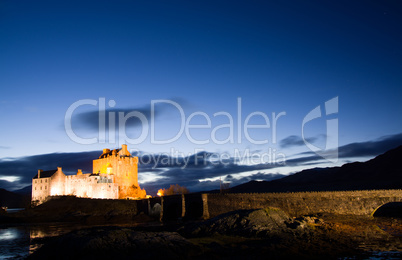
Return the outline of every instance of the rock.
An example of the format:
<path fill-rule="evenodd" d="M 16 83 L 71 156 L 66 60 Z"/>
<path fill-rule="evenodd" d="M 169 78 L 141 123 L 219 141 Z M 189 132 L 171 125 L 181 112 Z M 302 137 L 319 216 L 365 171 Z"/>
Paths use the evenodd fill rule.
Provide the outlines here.
<path fill-rule="evenodd" d="M 194 252 L 197 252 L 197 247 L 176 232 L 148 232 L 136 231 L 129 228 L 109 227 L 103 228 L 94 228 L 75 231 L 59 237 L 50 240 L 41 248 L 29 257 L 29 259 L 126 259 L 139 258 L 154 259 L 159 258 L 168 259 L 187 258 L 191 257 Z"/>
<path fill-rule="evenodd" d="M 308 225 L 321 225 L 324 223 L 323 220 L 313 216 L 301 216 L 303 217 L 296 218 L 291 222 L 287 223 L 287 226 L 293 229 L 304 229 L 308 227 L 310 226 Z"/>
<path fill-rule="evenodd" d="M 178 231 L 186 236 L 192 237 L 203 236 L 208 236 L 217 233 L 225 235 L 254 236 L 278 235 L 284 232 L 288 229 L 287 223 L 292 221 L 290 217 L 286 213 L 279 209 L 273 208 L 265 208 L 267 209 L 251 210 L 240 210 L 227 213 L 205 221 L 201 223 L 194 223 L 186 225 Z"/>

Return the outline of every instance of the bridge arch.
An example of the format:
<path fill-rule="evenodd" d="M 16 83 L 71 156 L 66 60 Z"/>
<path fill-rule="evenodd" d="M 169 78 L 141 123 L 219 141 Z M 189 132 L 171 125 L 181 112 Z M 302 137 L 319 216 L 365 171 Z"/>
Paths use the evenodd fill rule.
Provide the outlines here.
<path fill-rule="evenodd" d="M 378 207 L 373 211 L 371 215 L 374 217 L 389 217 L 402 218 L 402 202 L 389 202 L 384 204 L 383 204 Z"/>

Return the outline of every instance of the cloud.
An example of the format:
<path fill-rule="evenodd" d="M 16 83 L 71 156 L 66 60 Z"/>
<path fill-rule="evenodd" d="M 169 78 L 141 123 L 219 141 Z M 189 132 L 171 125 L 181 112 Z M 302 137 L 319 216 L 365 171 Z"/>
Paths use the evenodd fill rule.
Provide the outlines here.
<path fill-rule="evenodd" d="M 297 146 L 301 146 L 305 145 L 305 143 L 303 139 L 300 136 L 292 135 L 286 138 L 281 140 L 280 143 L 280 147 L 283 148 L 288 148 Z M 306 141 L 310 143 L 313 143 L 323 136 L 321 135 L 317 137 L 306 138 Z"/>
<path fill-rule="evenodd" d="M 172 184 L 178 184 L 186 187 L 192 192 L 215 189 L 219 188 L 219 182 L 215 181 L 201 181 L 199 180 L 211 179 L 219 177 L 223 177 L 227 181 L 229 181 L 231 177 L 233 178 L 231 186 L 237 185 L 242 183 L 241 181 L 246 182 L 253 179 L 270 180 L 274 177 L 276 178 L 283 177 L 283 175 L 269 175 L 261 174 L 243 178 L 239 180 L 233 177 L 237 174 L 246 172 L 266 170 L 284 166 L 283 165 L 271 164 L 241 165 L 234 163 L 235 159 L 220 162 L 218 161 L 210 161 L 209 159 L 212 153 L 205 152 L 180 159 L 183 161 L 190 161 L 186 168 L 181 166 L 184 164 L 164 165 L 165 166 L 157 165 L 163 169 L 158 175 L 158 179 L 154 181 L 148 182 L 142 185 L 147 191 L 155 193 L 159 188 L 167 188 Z"/>
<path fill-rule="evenodd" d="M 258 172 L 258 173 L 247 176 L 244 177 L 239 179 L 230 178 L 228 179 L 232 181 L 231 182 L 230 186 L 232 187 L 251 181 L 255 180 L 260 181 L 269 181 L 277 179 L 284 177 L 284 175 L 277 173 L 266 173 Z"/>
<path fill-rule="evenodd" d="M 402 133 L 398 134 L 384 136 L 379 138 L 372 141 L 362 142 L 358 142 L 345 145 L 338 148 L 338 158 L 346 158 L 369 157 L 376 156 L 386 152 L 387 151 L 402 145 Z M 289 166 L 302 165 L 314 165 L 311 162 L 324 160 L 323 158 L 317 155 L 313 152 L 305 152 L 297 155 L 312 155 L 308 156 L 291 159 L 286 160 L 286 164 Z M 332 151 L 327 151 L 330 153 Z"/>
<path fill-rule="evenodd" d="M 195 192 L 203 187 L 198 180 L 203 179 L 250 171 L 275 168 L 277 166 L 270 164 L 248 165 L 238 165 L 230 160 L 219 162 L 209 160 L 213 153 L 205 152 L 201 152 L 185 157 L 176 158 L 163 154 L 143 154 L 139 153 L 139 172 L 150 172 L 156 175 L 157 179 L 144 185 L 144 187 L 166 188 L 173 184 L 179 184 L 184 186 L 197 188 Z M 91 152 L 69 153 L 55 153 L 38 155 L 19 158 L 7 158 L 0 160 L 0 176 L 12 176 L 19 177 L 19 180 L 14 182 L 0 181 L 0 188 L 5 188 L 13 190 L 18 189 L 31 184 L 32 177 L 36 175 L 38 169 L 49 170 L 61 167 L 66 174 L 75 174 L 77 169 L 81 169 L 85 172 L 92 172 L 92 161 L 98 158 L 102 151 L 89 151 Z"/>
<path fill-rule="evenodd" d="M 10 176 L 20 177 L 19 181 L 11 182 L 0 182 L 0 188 L 17 189 L 31 184 L 32 179 L 37 173 L 38 169 L 48 170 L 55 169 L 58 167 L 62 167 L 64 173 L 76 173 L 77 169 L 81 169 L 85 172 L 92 172 L 92 160 L 98 158 L 102 151 L 93 151 L 91 152 L 69 153 L 55 153 L 38 155 L 19 158 L 9 158 L 0 160 L 0 176 Z"/>
<path fill-rule="evenodd" d="M 375 156 L 383 153 L 398 146 L 402 145 L 402 133 L 398 134 L 384 136 L 373 141 L 364 142 L 358 143 L 353 143 L 343 146 L 339 148 L 339 157 L 342 158 L 360 157 L 367 156 Z"/>
<path fill-rule="evenodd" d="M 320 156 L 316 155 L 311 155 L 313 156 L 302 157 L 291 159 L 287 159 L 286 161 L 286 165 L 289 166 L 307 165 L 311 165 L 313 166 L 317 164 L 318 163 L 311 163 L 313 162 L 322 160 L 324 159 Z"/>
<path fill-rule="evenodd" d="M 230 158 L 224 161 L 217 161 L 211 160 L 217 153 L 206 152 L 202 152 L 185 157 L 176 158 L 165 154 L 145 154 L 138 151 L 139 161 L 139 174 L 149 172 L 151 176 L 155 176 L 155 180 L 145 182 L 140 186 L 150 192 L 154 193 L 161 188 L 167 188 L 172 184 L 178 184 L 182 186 L 186 186 L 192 192 L 215 189 L 219 189 L 219 181 L 199 181 L 201 180 L 212 179 L 222 177 L 224 181 L 231 181 L 231 187 L 252 180 L 271 180 L 282 176 L 274 173 L 264 173 L 268 170 L 272 170 L 286 166 L 292 166 L 309 165 L 313 166 L 322 162 L 322 158 L 312 152 L 301 153 L 297 155 L 302 157 L 290 159 L 286 160 L 286 165 L 280 164 L 263 164 L 245 165 L 237 164 L 235 158 Z M 89 151 L 91 152 L 69 153 L 55 153 L 38 155 L 19 158 L 6 158 L 0 159 L 0 177 L 9 176 L 19 177 L 18 181 L 11 182 L 0 179 L 0 188 L 5 188 L 11 190 L 18 189 L 31 184 L 32 177 L 36 175 L 38 169 L 49 170 L 62 167 L 64 172 L 68 174 L 76 173 L 77 169 L 81 169 L 85 172 L 92 172 L 92 161 L 100 156 L 101 151 Z M 339 147 L 339 157 L 350 160 L 355 157 L 374 156 L 381 154 L 402 144 L 402 133 L 397 135 L 385 136 L 372 141 L 349 144 Z M 258 172 L 248 176 L 238 177 L 240 173 L 246 172 Z"/>
<path fill-rule="evenodd" d="M 237 179 L 231 176 L 233 175 L 227 175 L 222 178 L 222 182 L 226 183 L 230 183 L 229 187 L 233 187 L 253 180 L 264 181 L 269 181 L 277 179 L 284 177 L 284 175 L 277 173 L 257 173 L 249 176 L 244 177 Z M 216 190 L 220 188 L 221 180 L 208 181 L 204 181 L 194 180 L 188 179 L 190 180 L 181 180 L 181 183 L 178 183 L 182 186 L 184 186 L 192 192 L 205 191 Z M 162 181 L 154 181 L 156 182 L 148 183 L 142 185 L 149 193 L 156 194 L 157 190 L 161 188 L 167 188 L 173 183 Z"/>
<path fill-rule="evenodd" d="M 198 179 L 194 178 L 194 175 L 190 176 L 186 176 L 186 171 L 182 171 L 180 172 L 170 173 L 170 178 L 159 179 L 153 182 L 149 182 L 142 185 L 148 192 L 156 194 L 156 191 L 161 188 L 168 188 L 172 184 L 178 184 L 186 187 L 192 192 L 203 191 L 207 191 L 221 188 L 220 187 L 220 180 L 216 180 L 200 181 L 201 178 Z M 230 183 L 230 188 L 253 180 L 260 180 L 269 181 L 280 178 L 284 177 L 284 175 L 277 173 L 264 173 L 260 172 L 243 177 L 239 178 L 235 178 L 236 174 L 227 174 L 226 172 L 212 171 L 204 173 L 199 172 L 198 176 L 201 177 L 201 176 L 218 177 L 222 176 L 222 182 Z"/>
<path fill-rule="evenodd" d="M 120 114 L 126 116 L 130 113 L 134 112 L 138 115 L 142 115 L 149 121 L 152 112 L 148 109 L 142 108 L 131 108 L 127 109 L 108 109 L 104 111 L 95 111 L 84 112 L 76 115 L 74 124 L 81 128 L 85 128 L 90 130 L 97 131 L 99 130 L 99 112 L 105 112 L 105 124 L 106 130 L 108 129 L 110 120 L 110 115 L 115 116 L 115 123 L 118 119 Z M 128 118 L 125 125 L 127 127 L 134 127 L 141 126 L 142 122 L 138 117 L 134 116 Z M 159 114 L 159 111 L 155 111 L 155 116 Z"/>
<path fill-rule="evenodd" d="M 152 115 L 156 118 L 160 116 L 161 114 L 178 113 L 178 110 L 171 104 L 160 102 L 155 104 L 152 111 L 151 104 L 148 106 L 133 108 L 108 108 L 104 110 L 99 111 L 99 110 L 83 112 L 78 113 L 72 116 L 72 122 L 73 130 L 82 129 L 93 131 L 99 131 L 99 115 L 101 112 L 104 113 L 104 124 L 106 132 L 109 128 L 110 124 L 116 126 L 116 130 L 118 130 L 119 123 L 123 122 L 126 124 L 120 126 L 130 128 L 141 127 L 143 124 L 142 120 L 150 122 Z M 184 99 L 180 98 L 168 99 L 182 107 L 186 107 L 188 103 Z M 123 120 L 119 120 L 119 116 L 123 116 L 127 119 Z M 114 119 L 109 116 L 113 115 Z M 110 121 L 113 120 L 114 122 Z"/>
<path fill-rule="evenodd" d="M 152 168 L 152 169 L 159 168 L 182 168 L 203 166 L 208 165 L 209 159 L 213 154 L 208 152 L 200 152 L 186 157 L 173 157 L 166 154 L 136 154 L 139 158 L 139 167 L 147 169 Z"/>
<path fill-rule="evenodd" d="M 9 190 L 19 189 L 21 187 L 15 184 L 17 183 L 14 183 L 4 180 L 0 180 L 0 188 L 4 189 Z"/>

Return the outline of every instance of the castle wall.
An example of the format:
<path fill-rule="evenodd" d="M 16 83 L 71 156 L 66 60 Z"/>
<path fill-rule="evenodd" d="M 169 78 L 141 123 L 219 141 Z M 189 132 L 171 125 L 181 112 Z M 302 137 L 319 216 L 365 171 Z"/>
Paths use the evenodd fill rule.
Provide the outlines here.
<path fill-rule="evenodd" d="M 97 176 L 89 174 L 69 175 L 64 175 L 61 170 L 57 172 L 52 176 L 48 178 L 43 178 L 33 179 L 32 192 L 32 201 L 36 201 L 40 204 L 42 203 L 50 196 L 73 195 L 77 197 L 107 199 L 119 199 L 119 186 L 115 183 L 113 183 L 113 175 L 109 176 L 101 175 Z"/>
<path fill-rule="evenodd" d="M 65 189 L 65 195 L 74 195 L 78 197 L 90 197 L 92 190 L 88 189 L 92 186 L 94 179 L 89 178 L 90 174 L 81 174 L 79 175 L 72 175 L 66 176 Z"/>
<path fill-rule="evenodd" d="M 62 171 L 61 167 L 58 167 L 58 169 L 56 173 L 51 176 L 50 185 L 50 196 L 63 195 L 65 195 L 65 184 L 66 176 Z"/>
<path fill-rule="evenodd" d="M 131 186 L 133 185 L 138 186 L 138 157 L 121 157 L 117 155 L 113 155 L 106 158 L 97 159 L 93 161 L 93 172 L 96 173 L 107 174 L 114 173 L 115 182 L 121 185 L 126 186 Z"/>
<path fill-rule="evenodd" d="M 79 197 L 95 198 L 99 198 L 118 199 L 118 185 L 114 183 L 112 178 L 108 178 L 104 176 L 91 176 L 91 174 L 82 174 L 78 175 L 74 175 L 66 176 L 65 189 L 65 195 L 73 195 Z"/>
<path fill-rule="evenodd" d="M 50 178 L 41 178 L 37 179 L 34 179 L 32 183 L 32 200 L 35 201 L 39 201 L 39 203 L 43 202 L 50 194 Z"/>
<path fill-rule="evenodd" d="M 119 187 L 119 198 L 132 197 L 132 186 L 137 187 L 138 192 L 140 189 L 138 182 L 138 157 L 120 157 L 117 153 L 116 155 L 112 155 L 105 158 L 98 159 L 93 161 L 93 172 L 103 174 L 113 174 L 114 181 Z M 143 196 L 145 196 L 145 191 L 143 191 Z"/>
<path fill-rule="evenodd" d="M 92 185 L 92 193 L 90 197 L 96 199 L 119 199 L 119 186 L 113 183 L 99 183 L 95 185 Z"/>

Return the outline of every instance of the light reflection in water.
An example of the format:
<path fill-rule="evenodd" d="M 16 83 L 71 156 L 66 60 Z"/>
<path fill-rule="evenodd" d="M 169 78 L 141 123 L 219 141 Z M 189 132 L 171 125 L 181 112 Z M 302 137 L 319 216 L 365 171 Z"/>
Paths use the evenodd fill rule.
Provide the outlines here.
<path fill-rule="evenodd" d="M 17 238 L 18 234 L 19 233 L 14 230 L 14 229 L 9 228 L 7 229 L 1 229 L 0 232 L 0 240 L 12 240 L 16 238 Z"/>
<path fill-rule="evenodd" d="M 43 245 L 45 239 L 50 237 L 62 235 L 74 230 L 91 227 L 95 225 L 87 226 L 89 225 L 79 225 L 71 223 L 56 223 L 58 224 L 36 225 L 19 226 L 9 227 L 0 227 L 0 259 L 23 259 L 37 250 Z M 388 233 L 391 229 L 394 235 L 401 236 L 401 232 L 402 220 L 389 219 L 385 219 L 378 224 L 390 223 L 386 230 Z M 375 253 L 383 256 L 389 256 L 388 259 L 393 259 L 394 255 L 391 254 L 394 252 L 383 252 L 379 253 Z M 121 226 L 133 226 L 131 225 L 118 225 Z M 370 259 L 376 259 L 375 257 Z"/>
<path fill-rule="evenodd" d="M 30 244 L 29 234 L 25 228 L 6 227 L 8 228 L 0 228 L 0 259 L 6 259 L 10 258 L 17 259 L 22 258 L 27 256 L 29 251 L 29 242 Z"/>
<path fill-rule="evenodd" d="M 56 224 L 54 225 L 47 225 L 25 226 L 20 226 L 0 228 L 0 259 L 15 259 L 24 258 L 36 251 L 36 250 L 42 246 L 43 240 L 45 238 L 61 235 L 71 231 L 83 227 L 70 224 Z"/>
<path fill-rule="evenodd" d="M 0 259 L 23 259 L 37 250 L 42 246 L 46 238 L 62 235 L 74 230 L 91 227 L 95 225 L 83 225 L 71 223 L 49 223 L 51 224 L 33 225 L 26 225 L 7 227 L 0 227 Z"/>

